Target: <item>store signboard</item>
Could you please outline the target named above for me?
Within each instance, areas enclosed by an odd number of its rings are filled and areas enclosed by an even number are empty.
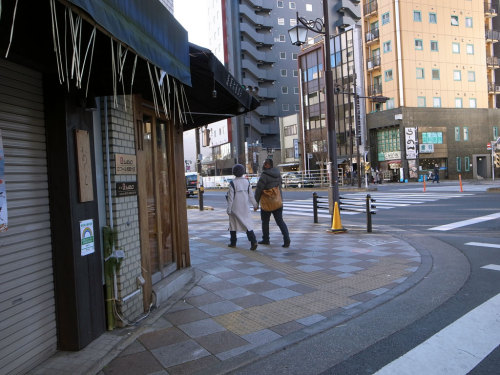
[[[419,144],[419,152],[422,153],[433,153],[434,151],[434,144],[425,144],[421,143],[423,144]]]
[[[85,256],[91,254],[95,252],[94,238],[95,238],[94,234],[93,219],[86,220],[80,221],[81,246],[81,256]]]
[[[413,160],[417,158],[418,157],[418,153],[417,142],[418,142],[417,135],[417,128],[415,127],[409,127],[405,128],[405,137],[406,159],[409,160]]]

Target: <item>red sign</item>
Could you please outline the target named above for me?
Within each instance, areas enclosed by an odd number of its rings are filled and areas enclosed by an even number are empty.
[[[492,149],[491,146],[491,142],[488,142],[487,145],[487,150],[491,150]]]

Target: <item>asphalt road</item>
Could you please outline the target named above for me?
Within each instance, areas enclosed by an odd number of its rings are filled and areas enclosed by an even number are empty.
[[[372,374],[411,350],[500,293],[500,271],[482,268],[489,265],[500,265],[500,248],[494,246],[500,246],[500,216],[480,222],[461,224],[448,230],[431,230],[440,226],[495,214],[500,212],[500,192],[487,192],[483,189],[470,187],[464,196],[411,204],[386,210],[379,209],[373,219],[374,231],[387,231],[406,240],[425,255],[421,272],[428,272],[424,279],[412,289],[387,303],[341,326],[333,328],[238,370],[234,374]],[[500,367],[500,347],[498,346],[472,370],[470,374],[497,374]],[[421,191],[421,185],[388,184],[377,188],[377,193],[410,195]],[[221,208],[225,206],[224,191],[207,191],[204,196],[205,204]],[[285,200],[303,200],[311,197],[312,190],[289,189],[284,194]],[[429,186],[427,192],[438,195],[457,190],[456,183]],[[363,226],[366,219],[363,214],[342,217],[344,226]]]

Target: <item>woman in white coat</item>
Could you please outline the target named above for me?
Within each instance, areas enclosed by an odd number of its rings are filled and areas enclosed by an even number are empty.
[[[229,216],[229,222],[230,240],[229,247],[236,247],[237,238],[235,233],[238,231],[246,231],[247,237],[251,244],[250,250],[256,250],[257,246],[257,241],[253,229],[253,222],[249,208],[249,202],[253,205],[254,211],[258,210],[258,205],[254,197],[250,183],[247,179],[242,177],[245,172],[244,166],[240,164],[233,165],[232,171],[236,178],[232,182],[230,185],[227,197],[227,212]]]

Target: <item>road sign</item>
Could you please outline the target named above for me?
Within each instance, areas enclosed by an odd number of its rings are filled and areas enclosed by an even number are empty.
[[[491,142],[488,142],[487,145],[487,150],[491,150],[492,149],[491,144]]]

